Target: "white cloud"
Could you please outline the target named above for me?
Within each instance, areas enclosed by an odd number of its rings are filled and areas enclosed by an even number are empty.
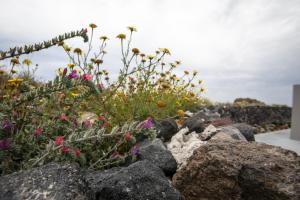
[[[179,59],[183,61],[182,69],[197,69],[205,80],[208,91],[207,96],[216,101],[225,101],[232,100],[237,97],[248,96],[264,100],[270,103],[281,103],[290,104],[292,84],[300,83],[300,78],[294,74],[300,74],[299,60],[300,46],[300,40],[298,36],[300,32],[300,2],[296,0],[283,1],[279,0],[253,0],[249,1],[241,0],[185,0],[126,0],[85,0],[63,0],[28,0],[24,1],[8,0],[2,2],[0,13],[1,20],[0,49],[23,43],[31,43],[50,38],[58,34],[81,28],[92,22],[96,23],[99,27],[99,34],[105,34],[112,38],[109,45],[108,54],[105,65],[112,68],[116,73],[120,62],[118,41],[113,39],[116,34],[125,30],[126,25],[134,25],[139,29],[134,40],[134,45],[146,52],[154,51],[158,47],[167,47],[171,50],[174,59]],[[31,55],[39,61],[41,68],[38,74],[46,78],[53,75],[53,65],[58,66],[66,62],[55,49]],[[81,40],[74,40],[75,44],[80,44]]]

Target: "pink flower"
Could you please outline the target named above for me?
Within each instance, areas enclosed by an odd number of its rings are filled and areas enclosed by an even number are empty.
[[[153,125],[153,124],[152,120],[149,116],[143,123],[142,127],[146,129],[148,129],[152,127]]]
[[[98,119],[101,121],[105,121],[106,120],[104,116],[103,115],[99,115]]]
[[[92,76],[93,75],[89,74],[86,73],[82,75],[82,79],[85,80],[89,81],[90,79],[91,81]]]
[[[38,136],[42,133],[42,129],[40,128],[36,128],[34,132],[34,136]]]
[[[67,119],[67,115],[64,113],[61,114],[59,119],[62,121],[66,121]]]
[[[61,145],[63,141],[64,137],[65,136],[56,136],[55,139],[54,144],[57,145]]]
[[[90,120],[86,120],[82,122],[82,126],[87,129],[91,127],[92,125],[92,124]]]
[[[74,149],[75,154],[76,156],[80,156],[80,147],[79,149],[78,147]]]
[[[83,33],[87,33],[88,31],[88,29],[87,28],[83,28],[82,31]]]
[[[131,138],[131,133],[130,132],[126,132],[123,136],[126,141],[129,141]]]
[[[66,146],[63,146],[62,149],[63,153],[68,153],[70,150],[70,148]]]
[[[136,145],[135,145],[130,149],[130,153],[132,156],[137,155],[138,151],[138,149]]]

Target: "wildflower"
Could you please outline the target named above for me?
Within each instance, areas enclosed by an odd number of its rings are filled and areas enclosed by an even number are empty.
[[[54,144],[57,145],[61,145],[63,142],[64,136],[56,136],[55,139]]]
[[[147,58],[150,60],[154,59],[154,56],[152,55],[147,55]]]
[[[146,54],[142,53],[140,55],[142,58],[146,56],[144,55]]]
[[[126,39],[126,35],[122,33],[120,34],[119,34],[115,37],[120,39],[122,39],[120,40]]]
[[[195,97],[195,93],[193,92],[189,92],[189,94],[191,97]]]
[[[6,72],[4,70],[0,70],[0,75],[4,74]]]
[[[203,92],[205,92],[206,91],[204,87],[201,87],[200,91]]]
[[[129,141],[130,140],[132,136],[130,132],[126,132],[125,134],[124,132],[123,138],[127,141]]]
[[[103,63],[103,60],[99,59],[95,60],[94,63],[98,65]]]
[[[191,83],[191,87],[195,87],[195,84],[193,83]]]
[[[188,75],[189,73],[186,69],[184,72],[185,75]]]
[[[20,83],[25,79],[19,78],[12,78],[14,79],[10,79],[6,82],[11,83],[16,83],[16,84]]]
[[[155,51],[156,54],[160,54],[160,51],[158,50]]]
[[[31,60],[27,59],[24,59],[22,63],[23,64],[28,66],[31,65],[32,61],[31,63]]]
[[[103,115],[99,115],[98,120],[103,121],[105,121],[106,120],[104,116]]]
[[[67,73],[67,68],[64,68],[63,73],[62,71],[62,76],[65,76]]]
[[[72,70],[70,74],[69,73],[68,78],[72,79],[73,78],[78,78],[77,71],[76,70]]]
[[[201,84],[203,83],[203,80],[199,80],[198,83]]]
[[[193,72],[194,77],[195,76],[196,76],[198,72],[195,70]]]
[[[92,124],[90,120],[85,120],[82,122],[82,126],[87,129],[92,127]]]
[[[0,140],[0,149],[5,150],[3,149],[8,149],[10,147],[10,143],[9,139],[5,139],[7,138]]]
[[[72,97],[76,97],[80,95],[79,94],[74,92],[72,92],[70,93]]]
[[[82,50],[79,48],[75,48],[74,50],[74,54],[75,53],[79,55],[83,54],[82,53]]]
[[[182,110],[178,110],[177,113],[180,117],[184,117],[185,116],[185,112]]]
[[[139,50],[138,48],[133,48],[132,50],[133,54],[138,55],[140,51]]]
[[[148,117],[143,123],[142,127],[146,129],[148,129],[152,127],[153,125],[152,118]]]
[[[80,148],[76,147],[74,150],[76,156],[80,156]]]
[[[129,26],[126,28],[132,32],[136,32],[138,30],[136,28],[132,26]]]
[[[36,128],[34,132],[34,136],[38,136],[42,133],[42,129],[40,128]]]
[[[98,27],[97,26],[97,25],[93,23],[89,24],[89,27],[93,29]]]
[[[181,62],[180,60],[176,60],[175,62],[178,66],[179,64],[180,66]]]
[[[69,63],[67,66],[72,69],[75,65],[73,63]]]
[[[59,118],[61,121],[66,121],[67,119],[67,115],[64,113],[62,113]]]
[[[92,76],[91,74],[86,73],[82,75],[82,79],[87,81],[91,80]]]
[[[17,71],[12,69],[11,72],[13,74],[17,73]]]
[[[104,40],[103,41],[110,39],[106,36],[102,36],[101,35],[100,40]]]
[[[63,47],[66,52],[70,52],[71,51],[71,47],[70,47],[67,45],[63,45]]]
[[[83,33],[87,33],[88,31],[88,29],[87,28],[83,28],[82,31]]]
[[[169,54],[170,56],[170,51],[166,48],[160,48],[159,50],[165,54]]]
[[[166,106],[166,103],[162,100],[158,100],[156,104],[158,108],[161,108]]]
[[[63,146],[62,149],[63,153],[68,153],[70,150],[70,148],[66,146]]]
[[[12,58],[10,61],[11,65],[13,65],[13,66],[21,63],[19,61],[17,58]]]
[[[137,155],[138,151],[138,149],[136,145],[134,145],[130,150],[130,154],[133,156]]]
[[[12,129],[12,123],[8,120],[7,119],[3,121],[2,124],[2,129],[9,131]]]

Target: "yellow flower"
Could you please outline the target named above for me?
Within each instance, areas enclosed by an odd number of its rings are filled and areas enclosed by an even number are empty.
[[[133,26],[129,26],[126,28],[132,32],[137,32],[137,29]]]
[[[193,72],[194,77],[195,76],[196,76],[198,72],[195,70]]]
[[[69,68],[73,68],[75,65],[72,63],[71,63],[67,65]]]
[[[16,58],[12,58],[10,61],[10,62],[13,66],[17,64],[20,64],[18,59]]]
[[[63,73],[63,69],[62,68],[58,68],[57,72],[59,76],[60,74],[60,77]]]
[[[176,101],[176,106],[181,107],[183,105],[178,101]]]
[[[162,108],[166,106],[166,103],[162,100],[158,100],[156,104],[158,108]]]
[[[147,58],[150,60],[154,59],[154,56],[152,55],[147,55]]]
[[[166,48],[160,48],[159,50],[165,54],[169,54],[170,56],[170,51]]]
[[[180,110],[177,111],[177,113],[180,117],[184,117],[185,116],[185,112],[184,111],[180,109]]]
[[[140,52],[138,48],[132,48],[132,52],[136,55],[140,53],[138,52]]]
[[[31,65],[32,61],[31,63],[31,60],[27,59],[24,59],[22,63],[23,64],[28,66]]]
[[[71,51],[71,47],[70,47],[67,45],[63,45],[63,47],[66,52],[70,52]]]
[[[189,94],[191,97],[195,97],[195,93],[193,92],[189,92]]]
[[[119,34],[115,37],[120,39],[122,39],[120,40],[126,39],[126,35],[122,33]]]
[[[82,50],[79,48],[75,48],[74,50],[74,54],[75,53],[79,55],[83,54],[82,53]]]
[[[185,70],[184,73],[184,74],[188,75],[189,73],[189,72]]]
[[[93,23],[89,24],[89,27],[93,29],[98,27],[97,26],[97,25]]]
[[[71,96],[75,97],[79,96],[79,94],[74,92],[71,92]]]
[[[204,87],[201,87],[200,91],[203,92],[205,92],[206,91]]]
[[[198,83],[201,84],[203,83],[203,80],[199,80]]]
[[[11,83],[19,83],[23,81],[25,79],[19,78],[12,78],[14,79],[10,79],[6,82]]]
[[[100,40],[104,40],[103,41],[110,39],[106,36],[102,36],[101,35]]]

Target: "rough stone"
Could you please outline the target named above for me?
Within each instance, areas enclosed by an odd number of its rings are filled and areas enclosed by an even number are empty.
[[[146,140],[139,144],[138,145],[138,158],[142,160],[147,160],[158,166],[158,167],[162,169],[167,176],[171,176],[175,173],[177,169],[177,165],[176,161],[171,153],[160,139],[157,138],[153,140]]]
[[[245,123],[238,123],[236,124],[231,125],[235,127],[236,127],[247,140],[248,141],[255,141],[255,140],[254,134],[255,128]]]
[[[236,140],[229,140],[225,141],[212,141],[194,151],[194,154],[189,159],[186,165],[173,176],[173,185],[185,196],[186,200],[191,200],[208,199],[212,200],[217,199],[231,199],[236,200],[240,199],[249,200],[261,200],[270,199],[280,200],[285,199],[296,200],[300,199],[300,157],[294,152],[270,145],[253,142],[252,143]]]
[[[174,134],[176,134],[178,131],[178,127],[176,121],[172,118],[165,118],[167,119],[163,119],[157,122],[154,122],[154,124],[157,130],[157,137],[161,139],[165,142],[170,140]]]
[[[32,169],[33,170],[22,171],[0,177],[0,200],[17,200],[24,199],[29,200],[33,199],[46,200],[50,199],[61,200],[86,200],[86,186],[82,179],[79,169],[76,165],[62,165],[55,163],[51,163],[41,167]]]
[[[125,168],[114,168],[107,170],[96,172],[92,171],[87,173],[86,180],[91,187],[93,194],[90,198],[100,200],[147,200],[184,200],[180,193],[176,189],[172,187],[171,183],[164,175],[161,169],[150,162],[146,160],[142,161],[139,161]]]

